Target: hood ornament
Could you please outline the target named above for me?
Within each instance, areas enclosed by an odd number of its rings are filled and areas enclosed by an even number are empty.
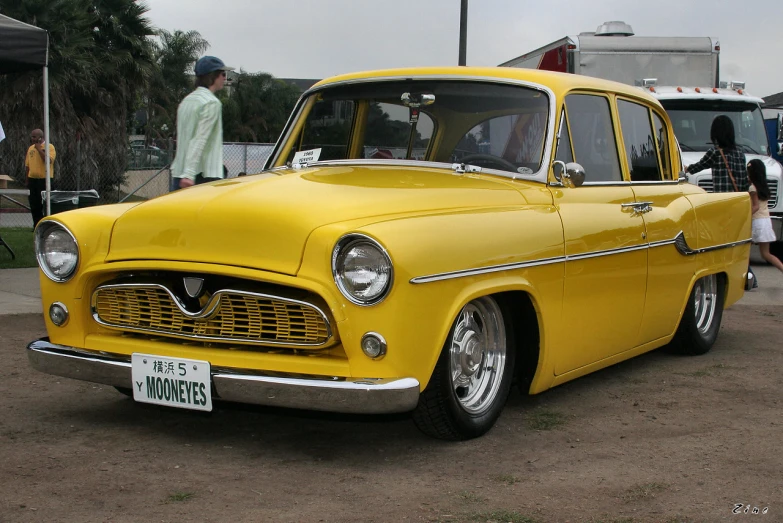
[[[200,278],[190,277],[184,277],[183,280],[184,285],[187,295],[191,298],[197,298],[201,293],[204,283],[204,279]]]

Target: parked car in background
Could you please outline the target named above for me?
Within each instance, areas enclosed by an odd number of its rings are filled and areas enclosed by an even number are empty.
[[[128,159],[129,169],[133,170],[152,169],[161,168],[169,163],[168,152],[152,144],[148,144],[143,140],[136,139],[129,142]]]
[[[678,150],[669,119],[657,99],[631,86],[581,76],[522,69],[461,67],[390,70],[340,76],[320,82],[303,95],[261,174],[204,184],[145,202],[74,211],[47,217],[36,230],[36,245],[48,336],[28,346],[30,364],[43,372],[115,386],[141,402],[208,411],[219,400],[348,413],[409,413],[423,432],[442,439],[468,439],[488,432],[501,413],[513,382],[525,393],[534,394],[661,346],[685,355],[707,353],[718,336],[723,310],[743,296],[750,246],[750,200],[748,194],[710,194],[678,177]]]

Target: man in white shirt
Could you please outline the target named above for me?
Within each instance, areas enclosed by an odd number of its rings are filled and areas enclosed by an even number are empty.
[[[226,72],[235,69],[225,65],[221,59],[211,56],[204,56],[195,63],[196,89],[183,99],[178,108],[177,117],[177,147],[175,159],[171,167],[171,190],[189,187],[195,184],[213,181],[224,177],[223,152],[222,104],[214,94],[223,88],[226,80]]]

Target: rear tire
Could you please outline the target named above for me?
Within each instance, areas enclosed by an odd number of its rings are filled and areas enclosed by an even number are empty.
[[[714,274],[703,277],[696,281],[690,295],[678,329],[673,339],[667,347],[670,352],[685,355],[699,355],[704,354],[710,350],[717,339],[722,318],[725,288],[719,276]]]
[[[487,296],[473,300],[463,307],[455,320],[427,387],[421,394],[418,405],[413,414],[413,420],[421,431],[436,438],[448,440],[464,440],[481,436],[491,429],[500,415],[508,396],[514,373],[515,352],[514,331],[506,313],[507,309],[492,297]]]

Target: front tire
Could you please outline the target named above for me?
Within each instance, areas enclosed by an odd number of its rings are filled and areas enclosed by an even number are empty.
[[[418,405],[413,414],[413,420],[421,431],[436,438],[450,440],[463,440],[478,437],[490,430],[498,418],[508,397],[514,370],[515,353],[514,332],[505,308],[492,297],[486,296],[474,300],[465,305],[455,320],[427,387],[421,394]]]
[[[725,288],[718,276],[714,274],[703,277],[696,281],[690,295],[681,321],[676,334],[668,347],[671,352],[684,355],[699,355],[704,354],[710,350],[717,338],[722,318]]]

